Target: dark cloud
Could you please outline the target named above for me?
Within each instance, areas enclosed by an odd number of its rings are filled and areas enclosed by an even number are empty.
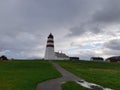
[[[103,54],[107,56],[107,57],[116,56],[120,56],[120,51],[118,50],[105,49],[104,51],[103,49]]]
[[[80,27],[76,27],[78,26],[70,28],[70,33],[66,36],[70,37],[68,36],[79,36],[85,33],[86,31],[85,27],[81,25]]]
[[[120,1],[118,0],[112,1],[114,0],[107,0],[107,2],[104,2],[104,6],[102,7],[97,11],[95,13],[93,16],[93,20],[94,22],[107,23],[111,23],[120,22]]]
[[[85,21],[80,23],[80,24],[69,29],[70,33],[69,32],[68,36],[80,36],[84,34],[86,34],[86,32],[90,32],[96,34],[100,34],[98,33],[104,34],[104,33],[103,29],[109,27],[113,25],[119,24],[120,18],[120,1],[118,0],[112,1],[114,0],[109,0],[103,1],[101,0],[101,2],[97,2],[93,4],[93,7],[97,9],[88,9],[91,11],[88,11],[89,13],[92,12],[94,13],[86,15],[89,17],[87,17],[82,19],[82,20],[85,19]],[[114,32],[114,31],[111,32],[110,30],[111,34],[115,33]],[[97,5],[99,6],[96,6]]]
[[[103,54],[107,56],[108,57],[115,56],[119,56],[120,54],[120,46],[119,48],[120,44],[119,41],[120,43],[120,39],[114,39],[109,41],[108,41],[104,43],[103,48]]]
[[[102,28],[103,28],[102,24],[100,27],[100,25],[96,23],[95,25],[95,23],[93,24],[85,23],[79,26],[80,27],[77,26],[70,28],[69,32],[70,30],[70,33],[66,36],[80,36],[87,33],[91,33],[95,34],[102,33],[103,32]]]
[[[120,39],[114,39],[105,43],[105,47],[112,50],[120,50]]]

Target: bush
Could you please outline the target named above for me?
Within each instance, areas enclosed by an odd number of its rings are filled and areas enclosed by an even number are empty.
[[[5,56],[3,54],[0,58],[0,61],[4,61],[9,59]]]

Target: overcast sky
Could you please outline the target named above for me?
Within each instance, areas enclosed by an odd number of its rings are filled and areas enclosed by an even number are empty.
[[[61,51],[65,53],[70,56],[77,56],[81,58],[79,59],[89,59],[90,57],[97,56],[101,56],[105,58],[112,56],[120,55],[120,0],[0,0],[0,55],[5,55],[10,58],[43,58],[44,56],[47,37],[51,31],[51,33],[53,33],[55,41],[55,51]]]

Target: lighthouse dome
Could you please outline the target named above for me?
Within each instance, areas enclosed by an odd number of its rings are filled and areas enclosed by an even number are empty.
[[[49,38],[53,38],[53,36],[51,32],[48,37]]]

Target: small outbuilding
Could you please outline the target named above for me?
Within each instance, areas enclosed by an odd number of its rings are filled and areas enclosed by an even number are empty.
[[[91,57],[90,60],[93,61],[103,61],[105,60],[101,57]]]
[[[110,57],[105,60],[108,62],[120,62],[120,56],[112,56],[114,57]]]
[[[79,60],[79,57],[70,57],[70,60]]]

